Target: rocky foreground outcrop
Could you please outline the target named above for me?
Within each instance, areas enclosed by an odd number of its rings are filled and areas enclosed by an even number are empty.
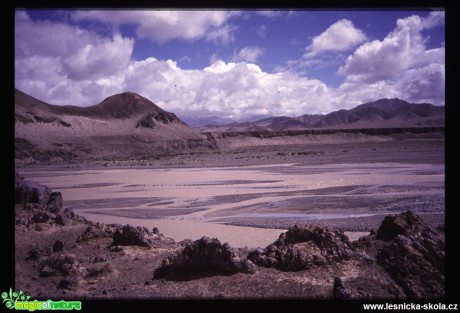
[[[22,275],[18,285],[25,290],[33,287],[48,296],[59,290],[65,290],[73,295],[88,295],[86,290],[94,290],[99,283],[103,287],[102,294],[109,296],[110,292],[132,298],[131,287],[149,297],[153,294],[172,296],[193,295],[198,290],[212,293],[213,288],[218,288],[220,294],[271,296],[295,294],[304,297],[330,297],[339,299],[371,297],[424,298],[442,298],[445,293],[445,240],[444,227],[433,228],[427,225],[416,215],[411,212],[388,216],[384,219],[378,230],[352,243],[342,231],[316,225],[298,225],[281,234],[275,242],[266,247],[250,251],[246,249],[235,249],[215,238],[204,237],[195,241],[184,241],[179,243],[162,235],[157,228],[150,229],[128,225],[92,223],[64,208],[61,194],[45,186],[25,180],[16,173],[15,189],[17,242],[16,255],[17,272]],[[180,291],[186,287],[189,291]]]
[[[421,218],[409,211],[401,214],[386,217],[376,233],[364,237],[356,243],[351,243],[344,232],[317,225],[296,226],[281,234],[278,240],[263,249],[259,248],[249,252],[247,258],[237,255],[233,249],[226,244],[222,245],[218,240],[205,237],[187,245],[182,251],[173,256],[164,259],[161,266],[154,271],[154,279],[163,278],[177,280],[185,280],[199,277],[222,274],[227,275],[239,272],[246,273],[255,273],[257,268],[254,264],[265,267],[272,267],[284,271],[299,271],[331,266],[348,261],[354,261],[367,266],[378,266],[383,268],[409,298],[439,298],[444,295],[445,274],[444,270],[445,254],[444,233],[442,229],[433,229],[424,224]],[[333,298],[350,298],[339,277],[334,278]]]
[[[182,251],[170,257],[164,259],[160,267],[155,270],[153,277],[154,279],[165,278],[176,280],[186,280],[205,276],[222,275],[231,275],[239,272],[244,273],[255,273],[258,269],[253,263],[245,258],[238,255],[227,243],[221,244],[219,240],[215,238],[202,237],[202,238],[186,245]]]
[[[430,228],[422,221],[420,217],[409,211],[397,215],[387,216],[382,223],[376,233],[363,237],[357,243],[351,243],[343,232],[324,227],[313,225],[303,226],[296,226],[281,234],[279,239],[264,249],[258,249],[249,253],[248,259],[260,266],[273,267],[285,271],[295,271],[306,270],[314,266],[325,266],[352,259],[365,261],[365,263],[375,263],[383,268],[404,291],[406,296],[410,298],[438,298],[443,297],[445,290],[445,237],[443,228],[437,229]],[[336,279],[334,283],[334,295],[341,294],[337,291],[343,288],[342,283]]]
[[[405,291],[407,296],[413,298],[438,298],[444,296],[445,272],[445,240],[442,232],[427,227],[419,217],[411,212],[407,212],[394,216],[387,216],[383,222],[376,235],[376,239],[385,241],[383,248],[377,253],[377,261]]]
[[[16,171],[15,176],[15,204],[21,206],[22,210],[16,212],[16,224],[28,226],[29,224],[42,223],[48,222],[52,224],[65,225],[69,225],[69,219],[72,218],[81,219],[75,215],[72,210],[64,209],[62,195],[60,192],[54,192],[49,188],[36,182],[24,180]]]
[[[134,227],[130,225],[124,225],[121,229],[117,229],[113,234],[113,246],[122,245],[138,246],[150,248],[158,246],[155,242],[156,240],[165,238],[160,234],[158,228],[151,230],[145,227]]]
[[[258,249],[249,253],[248,258],[256,264],[261,266],[270,267],[274,267],[278,269],[291,271],[304,270],[315,265],[320,266],[343,260],[347,260],[356,255],[354,249],[351,245],[347,236],[341,231],[315,225],[310,225],[303,227],[296,226],[281,234],[278,240],[268,246],[264,249]]]

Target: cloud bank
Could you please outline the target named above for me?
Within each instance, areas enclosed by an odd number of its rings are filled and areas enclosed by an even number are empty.
[[[431,12],[426,19],[415,15],[397,21],[396,28],[381,41],[377,40],[365,43],[357,48],[355,52],[346,59],[346,63],[338,69],[338,73],[346,78],[340,89],[344,92],[354,92],[362,86],[369,86],[368,89],[375,89],[379,94],[386,93],[405,98],[409,100],[418,102],[423,101],[439,104],[444,101],[445,85],[445,48],[427,49],[425,45],[426,38],[422,37],[422,30],[440,25],[444,22],[444,12]]]
[[[131,10],[133,11],[77,11],[71,14],[72,21],[98,21],[102,23],[110,24],[116,28],[122,25],[134,25],[136,34],[140,38],[146,38],[158,43],[163,43],[167,41],[176,39],[193,41],[203,38],[207,40],[219,42],[226,44],[232,41],[234,28],[226,23],[232,17],[239,14],[237,11],[216,11],[212,10],[204,11],[192,11],[188,10],[178,11],[158,10],[160,11]]]
[[[212,63],[203,69],[184,70],[173,60],[160,60],[153,57],[142,60],[133,60],[132,53],[137,39],[123,36],[119,30],[120,25],[134,24],[136,36],[161,43],[170,40],[204,40],[226,45],[233,40],[232,25],[227,23],[233,13],[225,12],[167,12],[136,12],[126,13],[94,11],[73,12],[71,20],[90,20],[110,24],[114,29],[109,37],[65,22],[31,20],[25,11],[18,11],[16,15],[15,32],[15,76],[17,88],[42,100],[54,104],[88,106],[98,103],[108,96],[126,91],[136,92],[150,99],[163,108],[183,116],[208,116],[217,115],[236,118],[258,115],[279,115],[296,116],[306,114],[326,113],[341,108],[351,108],[359,104],[381,98],[397,97],[414,102],[430,102],[444,105],[445,65],[444,47],[426,49],[422,30],[444,23],[444,12],[433,12],[426,18],[414,16],[398,20],[394,30],[382,40],[366,41],[364,33],[354,27],[350,21],[341,20],[333,24],[324,32],[315,37],[307,48],[307,57],[313,62],[316,54],[322,51],[347,51],[359,45],[345,60],[337,73],[345,78],[339,88],[331,88],[321,81],[296,74],[294,71],[286,70],[271,73],[265,72],[256,64],[259,57],[267,51],[252,45],[235,51],[231,63],[213,57]],[[332,45],[334,35],[340,34],[341,38],[336,46]]]

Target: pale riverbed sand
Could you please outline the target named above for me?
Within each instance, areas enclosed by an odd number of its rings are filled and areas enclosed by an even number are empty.
[[[162,234],[175,240],[180,241],[185,239],[196,240],[204,236],[212,238],[218,238],[222,243],[227,242],[231,246],[237,248],[241,248],[245,247],[250,248],[265,247],[275,241],[281,233],[287,231],[287,229],[274,229],[266,228],[246,227],[208,223],[197,221],[178,220],[166,219],[136,219],[96,214],[78,213],[93,222],[127,224],[151,228],[158,227]],[[352,241],[369,234],[369,232],[344,232]]]
[[[27,179],[31,179],[48,186],[54,190],[63,192],[64,205],[72,208],[76,213],[96,222],[130,224],[135,226],[158,227],[163,234],[178,241],[185,239],[198,239],[203,236],[214,237],[235,247],[263,247],[276,240],[283,229],[232,226],[217,223],[223,216],[230,221],[251,216],[275,218],[298,215],[300,220],[321,216],[328,218],[340,216],[346,218],[379,214],[389,214],[412,208],[424,212],[444,212],[444,164],[415,164],[378,162],[369,164],[332,164],[311,166],[304,164],[269,164],[261,166],[196,168],[174,168],[114,169],[70,171],[30,169],[18,172]],[[353,241],[367,232],[347,233]],[[147,216],[156,216],[160,218],[141,218]]]

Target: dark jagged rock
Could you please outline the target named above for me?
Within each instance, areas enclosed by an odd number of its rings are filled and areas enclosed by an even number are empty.
[[[111,224],[107,225],[97,223],[97,224],[90,226],[78,240],[85,240],[85,238],[100,237],[112,237],[113,241],[112,246],[128,245],[143,246],[148,247],[167,246],[176,242],[171,238],[166,237],[161,233],[157,227],[155,227],[151,230],[145,227],[134,227],[130,225]]]
[[[15,225],[22,225],[27,226],[32,223],[31,222],[30,219],[25,217],[20,217],[22,218],[17,218],[15,223],[17,224]]]
[[[377,233],[377,238],[384,240],[394,240],[386,243],[377,255],[377,261],[403,289],[407,296],[411,298],[439,298],[444,296],[445,288],[445,240],[443,232],[429,228],[423,222],[418,216],[410,212],[406,212],[395,216],[386,217],[379,229]]]
[[[58,252],[62,251],[64,247],[64,243],[62,241],[58,240],[53,244],[52,250],[53,248],[53,252]]]
[[[34,223],[45,223],[56,218],[56,215],[52,213],[45,211],[41,210],[34,215],[33,216],[31,220]]]
[[[150,128],[154,128],[155,126],[155,121],[159,122],[163,124],[168,124],[174,122],[180,122],[180,121],[174,114],[164,111],[162,112],[155,112],[149,113],[145,115],[137,122],[136,127],[137,128],[141,127]]]
[[[71,219],[75,219],[81,221],[79,222],[84,222],[84,220],[82,221],[77,217],[73,216],[70,211],[59,211],[55,213],[45,210],[45,206],[27,203],[24,210],[17,212],[15,221],[17,225],[23,225],[28,227],[36,223],[44,223],[55,224],[63,226],[70,225],[71,223]]]
[[[70,290],[74,289],[79,285],[81,280],[81,276],[79,275],[70,275],[60,280],[56,287],[59,289],[70,289]]]
[[[164,278],[175,280],[190,280],[198,277],[218,275],[231,275],[239,272],[246,273],[255,273],[257,270],[256,266],[250,261],[243,257],[238,256],[237,254],[227,243],[221,244],[219,240],[215,238],[202,237],[202,238],[186,245],[184,249],[179,253],[173,256],[164,259],[161,266],[154,271],[153,279]]]
[[[87,219],[83,217],[75,214],[72,209],[66,208],[63,211],[64,215],[70,219],[74,220],[78,223],[89,224],[90,222],[86,220]]]
[[[34,245],[32,248],[27,251],[27,255],[26,260],[36,260],[40,257],[43,256],[47,256],[51,255],[53,251],[48,249],[48,247],[44,249],[41,248],[40,249],[38,245]]]
[[[422,229],[426,229],[422,221],[418,216],[411,212],[407,211],[398,215],[394,215],[386,216],[378,230],[376,238],[382,240],[392,240],[396,239],[398,235],[408,236],[419,233]]]
[[[153,240],[153,237],[160,237],[145,227],[135,227],[128,225],[124,225],[121,231],[118,229],[114,232],[112,246],[124,245],[128,245],[141,246],[150,248],[156,246]]]
[[[85,276],[86,278],[93,277],[102,276],[106,274],[111,273],[113,270],[112,265],[111,267],[110,263],[106,263],[106,264],[94,266],[87,269],[87,273]]]
[[[93,263],[102,263],[107,261],[108,260],[104,257],[100,256],[96,256],[93,261]]]
[[[345,299],[350,298],[350,295],[346,290],[340,278],[335,276],[334,281],[332,294],[333,298],[338,299]]]
[[[67,208],[66,207],[63,211],[66,216],[70,218],[72,218],[77,217],[73,211],[72,209]],[[82,221],[84,221],[83,219]]]
[[[62,212],[58,212],[60,213],[57,213],[55,218],[54,221],[56,224],[64,226],[69,225],[69,220],[67,216]]]
[[[15,203],[17,204],[32,203],[45,204],[48,202],[51,190],[47,186],[39,184],[39,183],[31,181],[27,181],[22,178],[19,173],[15,172]]]
[[[112,252],[122,252],[124,250],[122,246],[116,246],[112,245],[109,247],[109,251]]]
[[[117,224],[106,224],[96,223],[91,225],[81,234],[83,235],[78,236],[76,241],[78,242],[82,242],[98,238],[112,238],[116,230],[121,229],[121,225]]]
[[[61,211],[63,208],[63,202],[62,193],[60,192],[51,192],[46,207],[47,210],[53,213],[57,213]]]
[[[341,231],[335,230],[325,227],[314,225],[309,225],[304,227],[300,227],[296,226],[281,234],[278,240],[268,246],[264,249],[258,249],[249,253],[248,258],[258,265],[268,267],[274,267],[281,270],[292,271],[303,270],[315,265],[324,265],[338,261],[349,259],[356,255],[347,236]]]
[[[71,218],[75,218],[72,211],[67,209],[63,210],[63,200],[61,192],[54,192],[48,187],[32,181],[25,181],[16,171],[15,176],[15,200],[16,204],[22,204],[23,211],[18,213],[16,219],[16,224],[27,226],[34,223],[46,223],[62,225],[62,226],[69,225]]]

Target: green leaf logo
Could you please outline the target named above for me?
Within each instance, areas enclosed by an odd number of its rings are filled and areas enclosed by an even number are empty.
[[[1,298],[3,299],[2,303],[6,303],[5,304],[8,309],[12,309],[14,308],[17,301],[26,301],[31,297],[26,295],[21,290],[19,293],[15,292],[14,293],[11,287],[8,294],[6,291],[1,294]]]

